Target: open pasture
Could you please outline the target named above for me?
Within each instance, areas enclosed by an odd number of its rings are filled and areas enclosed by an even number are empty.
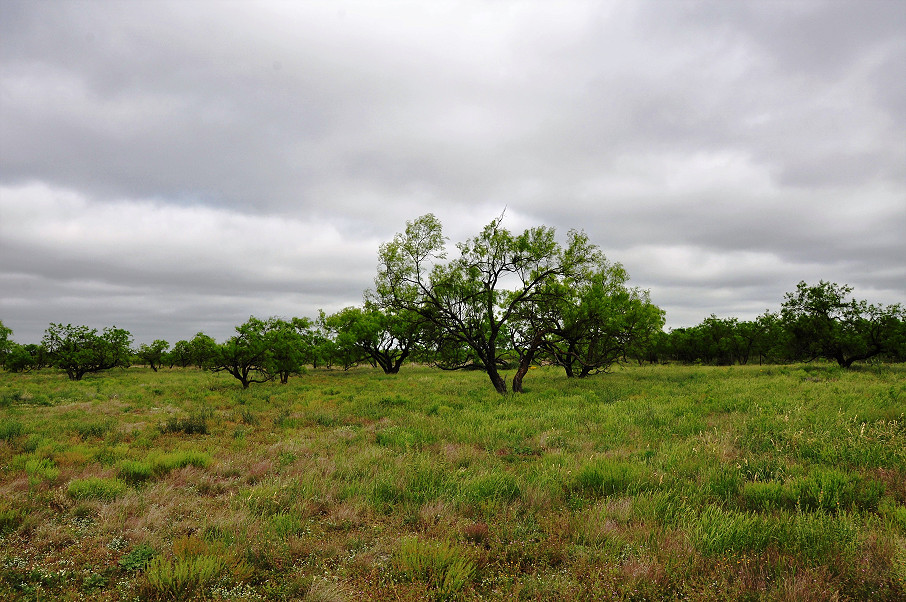
[[[310,371],[284,385],[269,383],[243,390],[229,375],[192,370],[119,369],[73,382],[55,370],[0,376],[0,598],[14,600],[129,600],[162,599],[250,600],[902,600],[906,591],[906,366],[873,366],[849,371],[818,365],[710,367],[624,367],[594,378],[569,380],[552,367],[530,370],[524,395],[498,395],[481,372],[445,372],[411,365],[392,376],[369,369]]]

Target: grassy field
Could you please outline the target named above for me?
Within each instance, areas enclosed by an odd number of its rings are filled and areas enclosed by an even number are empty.
[[[390,377],[373,370],[311,371],[283,386],[271,383],[244,390],[225,374],[185,370],[121,369],[70,382],[60,373],[0,374],[0,599],[48,600],[206,599],[211,600],[903,600],[906,589],[906,365],[843,371],[828,365],[770,367],[628,367],[590,379],[569,381],[556,369],[531,370],[525,395],[500,397],[481,373],[450,373],[414,366]]]

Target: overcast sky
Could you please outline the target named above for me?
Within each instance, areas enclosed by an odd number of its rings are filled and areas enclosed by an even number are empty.
[[[312,316],[360,303],[376,272],[378,247],[420,214],[435,213],[453,242],[472,236],[506,207],[505,227],[518,230],[537,225],[584,229],[612,260],[625,264],[634,285],[649,289],[672,327],[694,325],[712,313],[748,319],[778,306],[799,281],[849,283],[858,297],[885,304],[906,301],[906,2],[897,0],[809,1],[445,2],[1,1],[0,33],[0,318],[19,342],[38,342],[49,322],[126,327],[138,341],[188,339],[201,330],[221,341],[250,316]]]

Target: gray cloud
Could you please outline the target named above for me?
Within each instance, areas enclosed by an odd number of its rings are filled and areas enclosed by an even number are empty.
[[[865,2],[708,2],[440,3],[5,2],[0,29],[0,317],[21,339],[34,340],[51,320],[111,323],[176,339],[204,328],[221,337],[248,315],[304,314],[357,302],[375,273],[377,246],[422,212],[435,212],[455,240],[470,236],[506,206],[509,226],[547,225],[583,228],[667,309],[670,325],[693,323],[713,312],[749,317],[778,302],[800,279],[847,281],[877,301],[894,302],[906,298],[906,243],[906,87],[906,8],[898,1]]]

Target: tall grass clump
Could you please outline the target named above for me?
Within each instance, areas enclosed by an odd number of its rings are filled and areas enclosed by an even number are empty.
[[[136,485],[151,479],[154,475],[154,468],[151,463],[131,460],[125,460],[119,463],[117,474],[118,478],[132,485]]]
[[[172,558],[161,555],[155,556],[146,563],[144,573],[146,581],[145,592],[152,599],[174,600],[205,599],[209,589],[222,580],[236,583],[246,580],[250,572],[248,566],[222,547],[210,544],[195,537],[187,537],[174,542]]]
[[[87,421],[78,423],[74,426],[74,430],[84,442],[92,439],[99,439],[104,438],[106,434],[112,430],[114,425],[112,421],[106,420],[100,421]]]
[[[26,461],[25,466],[25,471],[29,479],[29,484],[33,486],[45,481],[53,483],[59,477],[60,471],[56,466],[53,460],[49,458],[33,458]]]
[[[199,468],[206,468],[211,464],[212,460],[211,456],[205,452],[194,450],[181,450],[163,454],[153,454],[148,457],[147,461],[150,465],[153,474],[157,476],[162,476],[171,471],[189,466],[193,466]]]
[[[415,581],[427,584],[431,589],[435,600],[448,600],[458,595],[470,582],[475,572],[475,564],[463,549],[450,543],[428,540],[417,537],[405,537],[399,541],[391,561],[391,565],[398,578],[404,581]]]
[[[593,498],[620,495],[628,492],[637,493],[650,487],[650,469],[644,465],[630,463],[603,458],[591,461],[580,468],[567,486],[570,493]]]
[[[11,441],[23,434],[24,430],[23,424],[20,421],[11,419],[0,421],[0,440],[5,441]]]
[[[69,496],[75,499],[88,500],[96,500],[108,502],[113,501],[125,492],[127,488],[127,484],[116,478],[108,478],[90,477],[83,479],[75,479],[70,482],[67,489]]]

